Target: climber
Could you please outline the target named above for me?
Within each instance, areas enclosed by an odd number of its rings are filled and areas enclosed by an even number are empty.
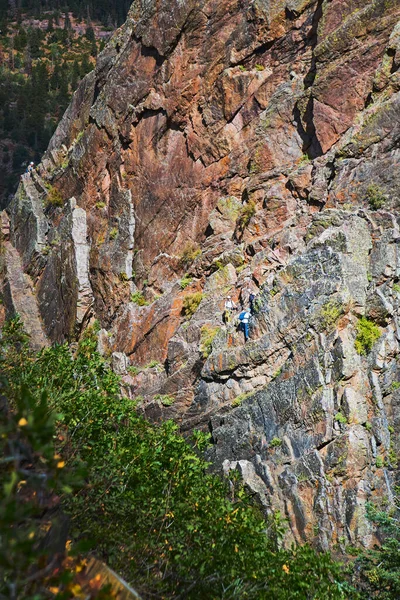
[[[26,173],[29,173],[33,171],[34,167],[34,163],[35,162],[31,161],[28,166],[26,170]]]
[[[249,302],[250,312],[252,316],[254,313],[254,304],[256,297],[256,295],[252,292],[250,292],[249,297]]]
[[[239,318],[239,327],[240,329],[244,334],[245,341],[246,343],[249,337],[249,319],[251,318],[251,314],[249,309],[244,309],[239,315],[238,320]]]
[[[230,322],[231,318],[232,311],[235,310],[236,306],[231,298],[231,296],[228,296],[225,302],[224,309],[223,320],[226,325]]]

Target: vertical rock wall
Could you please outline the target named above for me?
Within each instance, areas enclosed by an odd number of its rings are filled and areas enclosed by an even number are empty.
[[[372,544],[375,535],[365,518],[365,501],[390,502],[397,473],[399,402],[399,291],[400,95],[400,9],[396,0],[291,0],[253,1],[169,0],[163,3],[135,0],[125,25],[118,31],[76,93],[36,173],[25,176],[9,210],[12,242],[25,272],[32,278],[33,301],[50,341],[74,339],[87,324],[98,318],[102,328],[100,346],[122,373],[125,388],[151,419],[174,417],[185,430],[200,426],[213,432],[210,455],[218,469],[238,468],[268,510],[283,509],[290,520],[290,535],[297,540],[314,539],[321,545]],[[222,323],[222,310],[227,294],[246,303],[250,289],[258,294],[257,309],[252,319],[250,341],[246,344],[234,324]],[[362,315],[377,327],[379,337],[362,355],[356,339]]]

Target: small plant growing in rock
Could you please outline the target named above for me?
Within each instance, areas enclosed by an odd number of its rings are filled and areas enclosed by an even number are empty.
[[[167,407],[173,405],[175,401],[175,399],[173,396],[169,395],[164,395],[158,394],[154,396],[154,400],[161,402],[162,405]]]
[[[382,468],[384,464],[384,461],[382,456],[377,456],[376,459],[376,467],[378,468]]]
[[[245,399],[249,397],[252,394],[250,393],[243,393],[235,398],[232,402],[231,405],[233,407],[237,407],[241,405]]]
[[[98,202],[97,202],[95,206],[96,206],[97,209],[102,209],[106,207],[106,203],[101,201],[100,201]]]
[[[390,385],[392,385],[392,389],[395,390],[399,389],[400,387],[400,382],[396,381],[395,381]]]
[[[145,298],[142,292],[141,291],[137,291],[133,293],[132,292],[130,300],[139,306],[147,306],[149,303]]]
[[[196,293],[188,294],[183,300],[183,305],[182,309],[185,316],[191,317],[197,310],[202,300],[203,296],[202,292],[194,292]]]
[[[343,413],[339,411],[340,412],[336,413],[335,418],[336,421],[342,424],[347,424],[347,419],[345,415],[343,415]]]
[[[357,352],[361,355],[365,355],[370,352],[375,342],[380,338],[381,334],[379,327],[375,323],[364,316],[359,319],[356,327],[357,333],[355,343],[355,347]]]
[[[243,72],[244,72],[246,71],[246,67],[243,65],[239,65],[239,70]]]
[[[397,293],[398,294],[400,294],[400,284],[396,283],[394,283],[393,286],[393,291]]]
[[[375,184],[371,184],[367,190],[367,199],[371,209],[377,210],[383,207],[387,200],[380,187]]]
[[[153,359],[147,364],[145,368],[148,369],[155,368],[159,368],[157,369],[162,370],[162,366],[160,362],[156,360]]]
[[[280,438],[276,437],[273,437],[269,443],[269,446],[273,448],[276,448],[281,446],[282,445],[282,441]]]
[[[205,325],[201,328],[200,351],[204,359],[207,359],[210,355],[212,351],[212,345],[215,337],[220,330],[219,326],[213,327],[209,325]]]
[[[201,255],[201,249],[197,244],[192,241],[187,242],[182,251],[180,259],[180,264],[183,266],[187,266],[193,263],[196,258]]]
[[[129,373],[133,376],[135,376],[139,374],[141,370],[140,368],[134,365],[132,365],[128,367],[128,373]]]
[[[263,71],[265,70],[265,66],[260,64],[256,64],[255,66],[255,70],[258,71]]]
[[[332,331],[335,327],[343,311],[343,307],[335,300],[331,300],[322,307],[320,314],[321,323],[321,327],[328,332]]]
[[[191,284],[193,280],[193,278],[188,275],[186,275],[181,279],[180,284],[180,286],[182,290],[183,290]]]
[[[372,425],[368,420],[365,424],[365,427],[368,432],[370,432],[372,429]]]
[[[58,189],[53,186],[49,184],[48,184],[47,188],[48,190],[45,202],[46,206],[61,207],[64,205],[64,201],[62,196]]]
[[[117,238],[118,234],[118,229],[114,227],[110,230],[109,237],[111,240],[115,240]]]
[[[252,218],[256,213],[256,206],[254,201],[251,200],[245,204],[242,209],[238,219],[238,228],[242,231],[248,226]]]
[[[119,274],[119,278],[122,282],[126,282],[129,281],[129,278],[126,272],[120,272]]]

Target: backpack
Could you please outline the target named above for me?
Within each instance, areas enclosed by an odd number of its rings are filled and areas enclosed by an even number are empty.
[[[241,322],[248,317],[245,316],[248,314],[247,311],[242,311],[239,316],[238,318]]]

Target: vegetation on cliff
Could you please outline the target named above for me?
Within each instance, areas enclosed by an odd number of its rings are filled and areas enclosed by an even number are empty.
[[[5,445],[23,434],[31,445],[38,478],[44,473],[49,486],[45,493],[57,496],[71,520],[69,545],[81,551],[83,542],[91,541],[94,552],[135,585],[145,597],[202,598],[350,598],[353,592],[343,578],[342,566],[323,553],[318,554],[308,546],[284,550],[278,547],[283,525],[279,514],[267,522],[236,477],[232,476],[229,483],[210,473],[200,453],[208,443],[208,436],[196,431],[190,445],[179,433],[174,423],[150,424],[135,411],[135,403],[119,394],[119,380],[96,351],[96,337],[89,331],[80,344],[75,358],[66,345],[47,349],[35,356],[29,351],[27,341],[17,320],[5,327],[1,343],[1,366],[6,379],[3,387],[13,409],[12,427],[2,430]],[[27,518],[23,515],[29,506],[29,497],[21,493],[27,480],[26,469],[32,469],[33,464],[17,466],[5,456],[2,467],[5,484],[2,490],[1,546],[0,553],[4,577],[2,593],[18,585],[21,593],[29,588],[30,581],[21,576],[21,566],[35,574],[35,597],[67,598],[72,575],[54,585],[51,558],[45,558],[39,539],[43,537],[44,522],[38,509]],[[41,586],[45,587],[54,589],[41,596]],[[46,531],[55,525],[48,518]],[[86,470],[84,485],[82,479],[83,464]],[[13,504],[10,512],[8,501],[11,496]],[[7,559],[9,546],[14,549]],[[53,422],[56,428],[53,443]]]
[[[71,0],[63,3],[61,12],[59,3],[54,1],[43,2],[27,0],[17,3],[0,1],[0,181],[0,205],[15,188],[19,177],[29,160],[38,161],[46,149],[57,124],[68,104],[82,77],[94,67],[94,59],[112,30],[124,21],[131,2],[99,2],[82,4]]]

